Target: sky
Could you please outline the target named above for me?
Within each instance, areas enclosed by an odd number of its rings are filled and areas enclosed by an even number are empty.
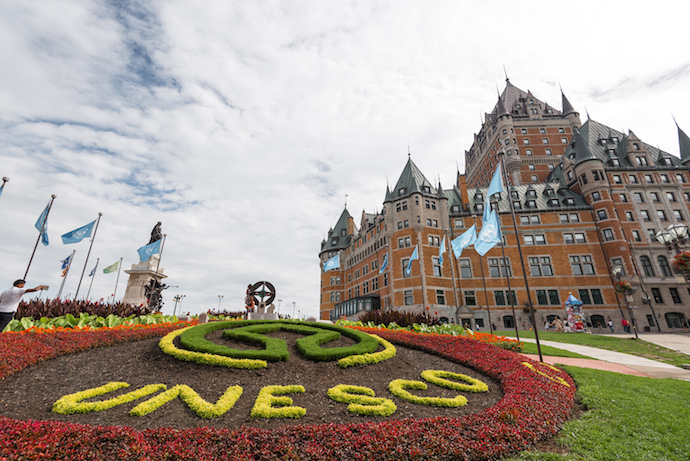
[[[158,220],[166,237],[160,266],[167,276],[163,313],[173,313],[175,295],[185,295],[178,311],[197,313],[213,309],[241,311],[247,284],[266,280],[276,286],[278,312],[305,317],[318,315],[320,274],[318,253],[329,228],[335,225],[345,205],[358,224],[361,213],[381,210],[387,183],[395,184],[409,155],[428,178],[450,188],[486,112],[491,111],[508,75],[511,83],[560,109],[560,87],[583,119],[591,118],[619,130],[632,130],[644,141],[679,157],[676,123],[690,133],[690,56],[684,49],[687,39],[685,14],[652,2],[454,1],[146,1],[28,1],[0,3],[0,177],[10,177],[0,198],[0,290],[8,287],[25,272],[39,233],[33,226],[54,193],[56,197],[48,221],[49,246],[39,244],[27,277],[28,286],[50,285],[42,297],[54,298],[62,282],[60,261],[76,250],[73,267],[65,282],[63,297],[74,294],[85,270],[78,297],[105,298],[114,293],[116,274],[103,274],[102,269],[123,257],[124,270],[139,262],[136,249],[146,244]],[[103,213],[94,240],[64,246],[59,236],[94,220]],[[128,275],[121,273],[116,298],[123,296]],[[93,280],[87,276],[99,258],[99,266]]]

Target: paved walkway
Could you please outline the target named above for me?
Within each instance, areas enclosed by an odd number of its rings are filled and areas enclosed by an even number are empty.
[[[564,357],[544,357],[544,362],[551,364],[560,364],[571,365],[650,377],[663,378],[672,378],[690,381],[690,370],[637,356],[582,345],[540,340],[540,344],[580,354],[597,360],[568,358]],[[686,350],[690,350],[690,335],[662,334],[642,334],[639,339],[686,353]],[[535,343],[535,339],[521,338],[523,342]],[[524,354],[529,357],[538,360],[538,355]],[[612,336],[629,337],[631,335],[610,335]]]

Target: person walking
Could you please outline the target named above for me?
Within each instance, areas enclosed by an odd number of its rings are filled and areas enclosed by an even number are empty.
[[[609,327],[611,333],[614,333],[614,328],[613,323],[610,317],[609,317],[607,322],[607,326]]]
[[[0,333],[8,325],[13,318],[23,295],[29,292],[34,292],[48,288],[47,286],[41,285],[34,288],[24,288],[26,282],[22,279],[18,279],[13,283],[13,287],[5,291],[0,294]]]

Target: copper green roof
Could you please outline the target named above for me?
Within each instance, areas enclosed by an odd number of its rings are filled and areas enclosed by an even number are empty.
[[[678,131],[679,145],[680,150],[681,160],[684,164],[690,160],[690,139],[678,125],[677,127]]]
[[[414,193],[422,193],[428,195],[438,195],[437,189],[433,187],[423,174],[409,157],[408,160],[396,184],[395,188],[391,191],[387,191],[385,202],[396,200],[407,197]]]
[[[348,232],[348,224],[351,217],[347,209],[344,209],[335,226],[333,229],[329,230],[328,236],[326,240],[322,242],[321,249],[321,253],[329,251],[335,251],[345,249],[349,244],[352,236]]]

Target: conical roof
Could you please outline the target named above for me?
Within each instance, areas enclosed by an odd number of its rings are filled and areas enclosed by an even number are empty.
[[[578,114],[578,113],[573,107],[563,92],[561,90],[562,100],[562,111],[564,115],[574,114]]]
[[[406,197],[414,193],[425,193],[431,195],[436,195],[437,191],[409,157],[407,162],[397,182],[395,187],[391,193],[387,195],[386,202],[388,202]]]
[[[681,160],[684,164],[690,160],[690,139],[684,131],[677,125]]]
[[[351,235],[348,231],[349,224],[351,217],[346,207],[341,214],[336,224],[333,229],[329,231],[327,240],[322,245],[321,252],[334,251],[343,249],[347,247],[351,239]]]

